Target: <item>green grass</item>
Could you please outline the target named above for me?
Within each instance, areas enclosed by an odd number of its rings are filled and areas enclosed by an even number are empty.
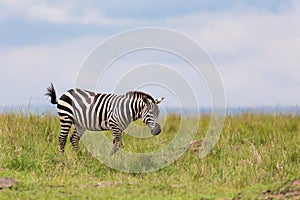
[[[245,114],[227,117],[224,126],[220,139],[209,155],[201,160],[194,151],[189,150],[181,157],[170,165],[157,171],[148,173],[125,173],[107,167],[88,153],[81,142],[80,144],[81,152],[76,155],[68,141],[64,155],[59,154],[58,139],[60,129],[58,117],[49,115],[43,116],[16,114],[0,114],[0,177],[11,177],[17,180],[18,184],[12,188],[5,188],[0,191],[0,199],[202,199],[245,199],[286,198],[299,197],[300,189],[300,129],[300,117],[294,115]],[[174,115],[168,117],[165,121],[162,133],[158,136],[146,139],[138,139],[125,134],[123,138],[126,150],[136,152],[150,152],[161,148],[168,144],[175,136],[181,119]],[[191,123],[199,123],[199,128],[195,140],[202,140],[207,130],[210,118],[203,115],[200,119],[190,118]],[[111,139],[110,132],[104,133]]]

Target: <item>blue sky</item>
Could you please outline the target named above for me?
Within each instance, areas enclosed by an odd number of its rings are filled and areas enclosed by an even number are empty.
[[[300,94],[300,53],[300,3],[295,0],[240,1],[236,0],[220,1],[178,1],[174,0],[146,1],[42,1],[0,0],[0,97],[0,106],[11,106],[33,104],[48,104],[43,94],[50,81],[54,82],[59,94],[73,86],[82,62],[97,45],[109,37],[123,31],[135,28],[152,26],[173,29],[188,35],[204,47],[217,66],[223,79],[227,97],[227,105],[232,106],[294,106],[299,104]]]

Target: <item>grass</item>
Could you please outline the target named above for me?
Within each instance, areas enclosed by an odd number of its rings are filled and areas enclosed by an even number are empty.
[[[249,113],[227,116],[220,139],[209,155],[199,160],[198,153],[191,149],[172,164],[157,171],[148,173],[125,173],[107,167],[89,154],[81,142],[80,144],[81,152],[77,155],[73,150],[69,141],[66,147],[65,155],[59,154],[58,139],[60,129],[58,117],[49,115],[39,116],[30,114],[12,113],[0,114],[0,177],[11,177],[19,181],[15,187],[0,189],[0,199],[202,199],[236,199],[299,198],[300,188],[300,136],[299,132],[300,124],[300,117],[296,115],[279,114],[273,115],[260,113],[254,114]],[[126,150],[136,152],[150,152],[161,148],[168,144],[175,136],[181,119],[175,115],[167,117],[160,136],[144,139],[135,138],[125,134],[123,138]],[[200,123],[195,140],[203,140],[210,121],[209,116],[203,116],[199,119],[194,117],[189,119],[191,124]],[[109,132],[105,132],[105,136],[111,137]],[[131,129],[139,131],[140,127]]]

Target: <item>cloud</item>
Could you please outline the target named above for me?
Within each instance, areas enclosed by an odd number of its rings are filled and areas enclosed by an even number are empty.
[[[300,94],[300,89],[298,86],[300,82],[298,75],[300,71],[299,65],[300,59],[298,55],[300,50],[300,29],[298,20],[300,17],[300,4],[294,0],[292,6],[281,10],[280,12],[272,12],[250,9],[243,12],[236,10],[231,10],[230,12],[194,14],[182,17],[175,17],[167,19],[161,22],[162,26],[171,27],[181,31],[189,35],[206,48],[220,70],[223,77],[228,97],[228,103],[235,105],[274,105],[278,104],[285,105],[296,105],[298,102],[295,93]]]
[[[30,21],[37,22],[42,22],[58,24],[87,24],[110,25],[121,25],[130,21],[126,18],[120,19],[107,18],[99,7],[93,5],[86,2],[81,4],[77,4],[73,1],[42,1],[30,0],[26,1],[18,0],[0,0],[0,8],[2,20],[6,20],[12,18],[26,19]]]
[[[225,2],[213,1],[198,1],[196,0],[187,2],[179,0],[149,1],[141,1],[137,0],[121,1],[117,0],[107,1],[98,1],[94,0],[82,1],[74,1],[70,0],[60,1],[56,0],[50,1],[26,0],[28,1],[18,0],[0,0],[0,7],[2,18],[2,20],[9,17],[24,18],[34,21],[38,21],[61,24],[66,24],[70,23],[81,24],[114,25],[124,25],[124,23],[128,23],[152,20],[159,20],[172,17],[185,16],[190,14],[203,13],[217,13],[226,12],[234,10],[245,10],[251,8],[252,10],[278,12],[282,9],[290,6],[290,1],[277,0],[265,2],[257,1],[244,1],[240,2],[235,0],[229,0]]]
[[[74,85],[75,80],[81,64],[91,49],[93,49],[98,42],[104,39],[105,38],[100,36],[96,37],[83,37],[62,43],[59,45],[56,44],[50,45],[51,44],[27,47],[7,49],[0,51],[1,70],[0,81],[0,106],[21,105],[28,104],[33,99],[35,104],[45,104],[46,100],[43,95],[46,87],[53,81],[58,86],[57,90],[59,95],[63,92]]]
[[[1,0],[3,1],[0,1],[0,5],[2,10],[2,17],[18,17],[22,18],[24,17],[30,20],[45,21],[56,23],[65,23],[70,21],[70,16],[69,16],[67,11],[68,5],[66,4],[61,3],[57,5],[53,5],[45,4],[45,3],[41,1],[27,0],[29,1],[15,0],[9,1],[5,0]]]
[[[293,1],[272,9],[259,9],[259,6],[235,5],[212,11],[213,7],[207,10],[187,9],[183,12],[172,15],[166,14],[156,18],[149,16],[138,18],[139,13],[134,16],[125,17],[127,8],[130,4],[123,6],[120,16],[114,11],[122,8],[113,9],[113,5],[104,5],[101,9],[92,3],[87,3],[83,5],[76,4],[71,1],[58,1],[53,3],[41,1],[22,1],[18,0],[8,1],[0,0],[1,20],[8,20],[14,17],[22,17],[30,21],[52,23],[61,25],[74,24],[79,29],[85,30],[76,35],[58,34],[54,37],[64,38],[64,42],[60,40],[44,40],[42,44],[29,43],[20,47],[9,46],[0,49],[1,73],[0,83],[1,87],[0,104],[18,104],[22,102],[27,102],[30,97],[42,98],[38,101],[45,101],[41,95],[49,82],[54,81],[58,86],[59,94],[72,85],[81,62],[97,44],[107,38],[108,26],[112,25],[119,28],[109,33],[116,33],[122,30],[144,26],[153,26],[174,29],[191,36],[195,41],[204,46],[219,68],[224,81],[229,104],[239,106],[272,105],[296,105],[300,96],[300,80],[298,76],[300,59],[298,55],[300,51],[300,29],[299,25],[300,11],[300,3]],[[93,29],[85,29],[87,24],[91,26],[100,25],[101,31]],[[51,35],[58,31],[54,25],[47,34]],[[102,11],[109,7],[111,10],[110,14]],[[26,97],[26,101],[19,97]],[[139,59],[135,62],[142,63]],[[35,37],[43,37],[36,34]]]

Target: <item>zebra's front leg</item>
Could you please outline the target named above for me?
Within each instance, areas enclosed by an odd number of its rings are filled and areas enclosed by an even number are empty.
[[[111,150],[110,155],[111,156],[119,150],[119,148],[123,148],[124,144],[123,146],[122,139],[122,131],[118,129],[114,129],[112,130],[113,140],[113,146]]]

